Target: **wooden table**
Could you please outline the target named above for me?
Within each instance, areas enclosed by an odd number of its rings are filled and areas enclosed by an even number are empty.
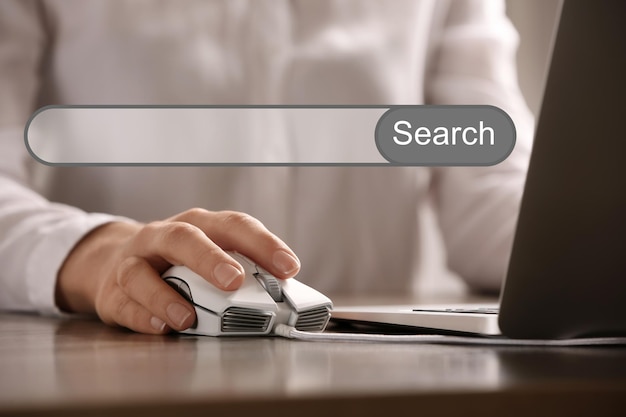
[[[573,415],[626,415],[626,348],[538,348],[478,347],[402,344],[302,342],[275,338],[222,338],[143,335],[108,327],[94,320],[50,318],[0,313],[0,416],[42,415],[47,416],[220,416],[255,415],[318,417],[334,415],[349,416],[484,416],[488,414],[500,416]]]

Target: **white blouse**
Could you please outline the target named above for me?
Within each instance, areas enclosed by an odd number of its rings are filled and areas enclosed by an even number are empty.
[[[294,249],[302,261],[301,280],[328,294],[406,291],[420,261],[420,238],[420,212],[428,198],[432,198],[446,247],[449,267],[476,288],[497,289],[505,273],[532,141],[533,121],[518,88],[515,66],[517,35],[505,15],[503,2],[492,0],[214,0],[155,1],[151,0],[1,0],[0,5],[0,309],[55,312],[54,293],[56,275],[68,251],[91,228],[120,216],[145,221],[160,219],[192,207],[240,210],[255,216]],[[35,108],[49,104],[491,104],[505,109],[517,125],[517,148],[503,163],[490,167],[415,168],[411,167],[135,167],[100,167],[50,168],[36,163],[28,154],[23,143],[23,125]]]

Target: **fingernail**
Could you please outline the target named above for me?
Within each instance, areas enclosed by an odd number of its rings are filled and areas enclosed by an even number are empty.
[[[169,319],[175,324],[177,328],[182,328],[185,322],[192,314],[187,308],[182,305],[178,303],[172,303],[166,308],[166,313]]]
[[[238,278],[242,274],[240,270],[228,263],[219,263],[214,269],[213,274],[215,278],[224,288],[228,288],[230,284]]]
[[[150,320],[150,323],[153,328],[158,331],[161,332],[165,329],[166,323],[157,317],[156,316],[152,316]]]
[[[283,250],[279,250],[274,253],[273,258],[273,264],[275,268],[281,272],[286,275],[290,275],[298,270],[300,266],[300,263],[298,259]]]

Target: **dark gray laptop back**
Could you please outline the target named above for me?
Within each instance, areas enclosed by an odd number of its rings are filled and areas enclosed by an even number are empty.
[[[509,268],[501,299],[499,325],[504,335],[514,338],[564,338],[588,335],[626,334],[626,0],[566,0],[563,7],[538,126]]]

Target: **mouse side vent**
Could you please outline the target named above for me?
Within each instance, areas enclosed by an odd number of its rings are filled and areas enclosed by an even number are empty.
[[[221,327],[222,332],[227,333],[267,333],[272,320],[273,314],[269,312],[247,308],[237,307],[230,307],[223,313]]]
[[[295,327],[297,330],[306,331],[322,331],[326,326],[330,318],[330,308],[327,306],[323,306],[304,311],[298,313],[298,318]]]

